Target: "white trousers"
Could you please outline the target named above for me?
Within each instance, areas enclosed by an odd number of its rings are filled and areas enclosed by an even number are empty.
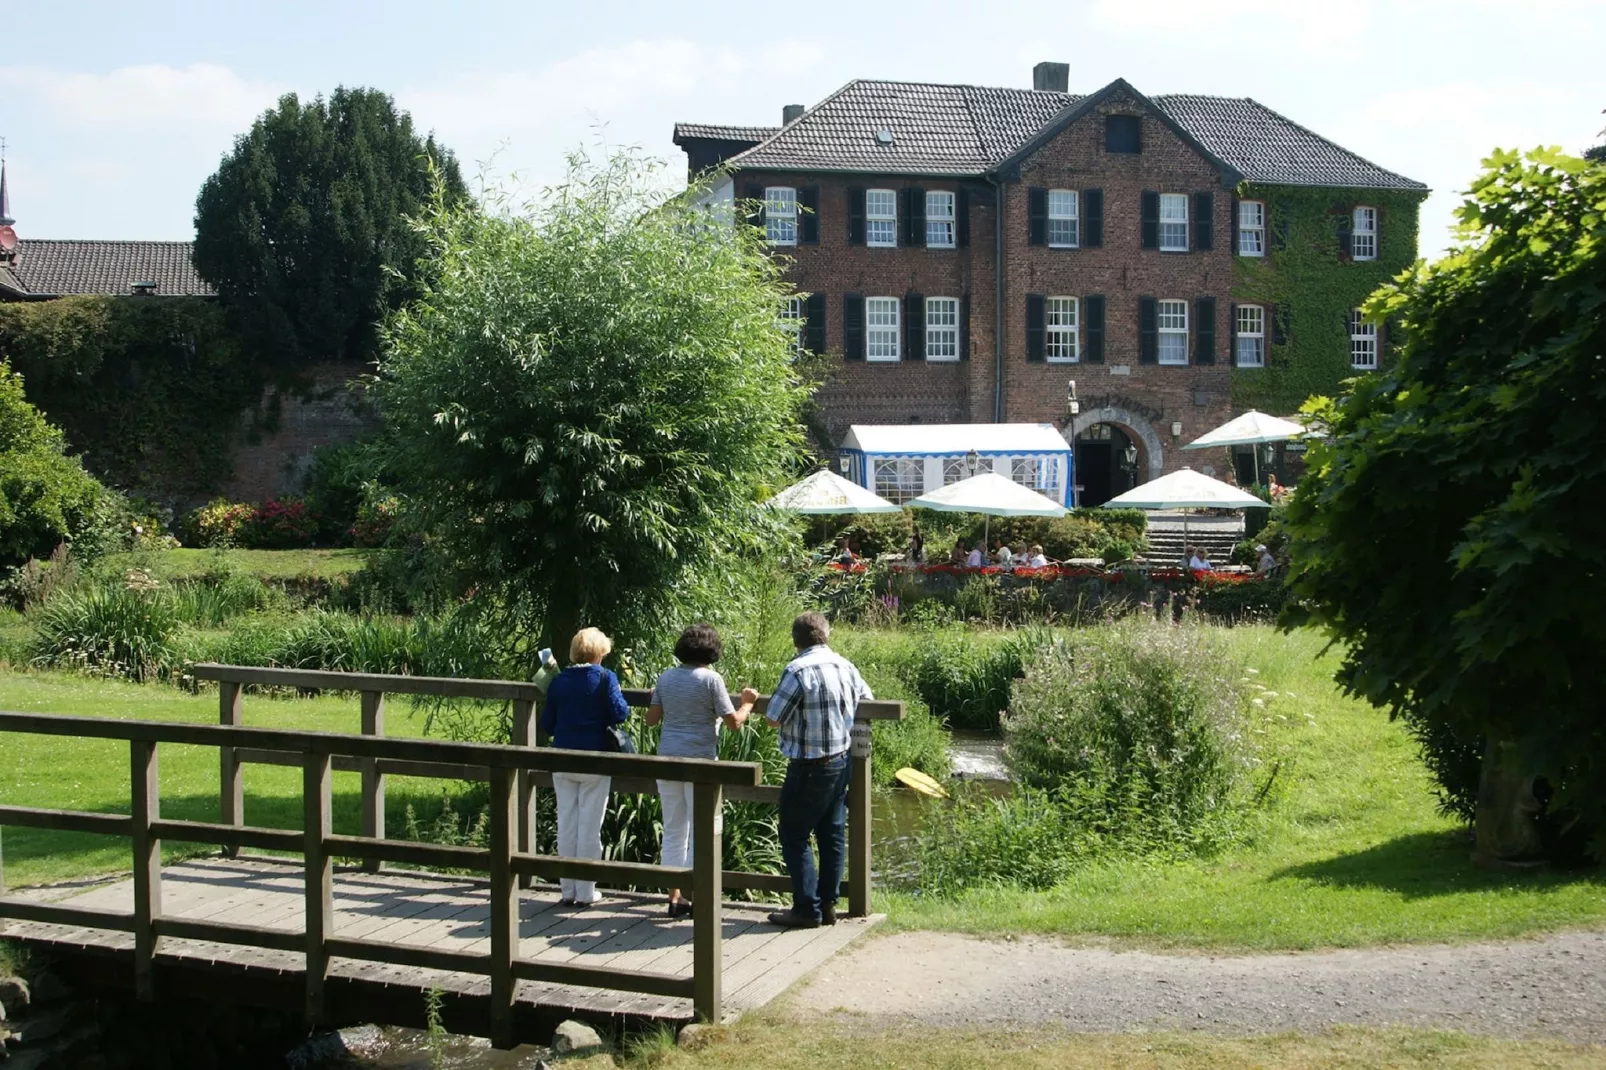
[[[659,780],[658,784],[662,805],[662,833],[661,864],[667,867],[688,867],[693,864],[694,852],[693,813],[694,785],[690,783]],[[722,814],[716,816],[716,828],[722,830]]]
[[[610,778],[606,775],[554,773],[552,779],[557,807],[557,855],[568,858],[597,859],[602,858],[601,827],[609,795]],[[593,902],[597,899],[595,882],[564,878],[560,881],[562,898],[583,903]]]

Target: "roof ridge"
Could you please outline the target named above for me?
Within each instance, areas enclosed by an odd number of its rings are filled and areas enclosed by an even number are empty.
[[[1268,106],[1249,97],[1229,99],[1241,99],[1268,114],[1335,149],[1352,157],[1384,173],[1409,183],[1413,183],[1424,189],[1430,189],[1425,184],[1381,165],[1339,144]]]
[[[51,243],[49,244],[87,243],[102,245],[194,245],[196,239],[59,239],[24,237],[18,239],[20,245]]]

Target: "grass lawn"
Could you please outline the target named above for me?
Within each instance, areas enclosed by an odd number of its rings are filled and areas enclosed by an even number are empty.
[[[1492,874],[1471,867],[1465,830],[1438,814],[1429,779],[1404,731],[1380,712],[1339,694],[1331,678],[1337,655],[1319,656],[1324,642],[1312,634],[1282,635],[1262,626],[1224,630],[1223,638],[1277,697],[1267,700],[1267,757],[1282,757],[1279,799],[1255,822],[1245,843],[1212,860],[1177,863],[1111,862],[1091,867],[1049,891],[980,890],[952,899],[896,893],[879,898],[894,924],[910,928],[961,930],[981,934],[1041,933],[1143,946],[1288,949],[1500,937],[1601,922],[1606,916],[1606,873]]]
[[[1341,1029],[1312,1035],[1290,1034],[1252,1038],[1226,1038],[1170,1033],[1122,1035],[1073,1034],[1050,1028],[1009,1032],[855,1027],[854,1023],[828,1024],[808,1019],[791,1020],[761,1012],[713,1035],[713,1042],[694,1051],[674,1048],[661,1036],[637,1044],[624,1066],[657,1070],[716,1070],[765,1066],[766,1070],[862,1070],[866,1068],[906,1068],[922,1070],[1063,1070],[1119,1066],[1129,1070],[1259,1067],[1298,1070],[1320,1067],[1389,1068],[1520,1070],[1599,1067],[1606,1058],[1606,1049],[1548,1041],[1503,1041],[1428,1030]]]
[[[0,804],[127,813],[129,808],[129,745],[119,741],[7,734],[0,750]],[[191,695],[164,685],[140,685],[54,673],[0,673],[0,710],[216,724],[219,704],[215,692]],[[9,885],[40,883],[128,869],[132,863],[126,838],[12,827],[3,830],[4,878]],[[164,817],[215,822],[220,819],[217,749],[164,744],[159,754]],[[359,733],[360,709],[357,696],[299,699],[247,694],[244,707],[245,722],[258,727]],[[288,767],[250,765],[245,770],[246,820],[254,826],[301,828],[300,770]],[[409,801],[422,817],[437,812],[445,782],[388,778],[387,817],[389,829],[400,831]],[[360,809],[358,773],[335,773],[333,785],[334,823],[339,832],[358,832]],[[422,713],[415,715],[405,696],[392,696],[387,702],[387,735],[400,737],[422,735]],[[167,858],[213,850],[205,845],[164,844]]]
[[[353,548],[337,549],[263,550],[232,549],[224,552],[231,563],[245,572],[265,580],[285,580],[305,578],[332,579],[361,569],[371,551]],[[108,566],[117,569],[138,567],[149,569],[160,579],[186,579],[202,576],[213,568],[220,551],[205,549],[180,548],[160,551],[142,551],[113,555],[105,560]]]

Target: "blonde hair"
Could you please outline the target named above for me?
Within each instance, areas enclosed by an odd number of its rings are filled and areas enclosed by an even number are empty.
[[[612,640],[598,628],[588,627],[575,634],[571,642],[569,654],[571,662],[577,664],[593,663],[599,661],[610,653],[613,647]]]

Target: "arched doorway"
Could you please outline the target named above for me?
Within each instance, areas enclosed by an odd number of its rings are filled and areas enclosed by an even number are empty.
[[[1077,432],[1073,443],[1076,479],[1079,489],[1077,504],[1083,507],[1096,507],[1136,485],[1142,460],[1138,444],[1118,424],[1098,422]]]

